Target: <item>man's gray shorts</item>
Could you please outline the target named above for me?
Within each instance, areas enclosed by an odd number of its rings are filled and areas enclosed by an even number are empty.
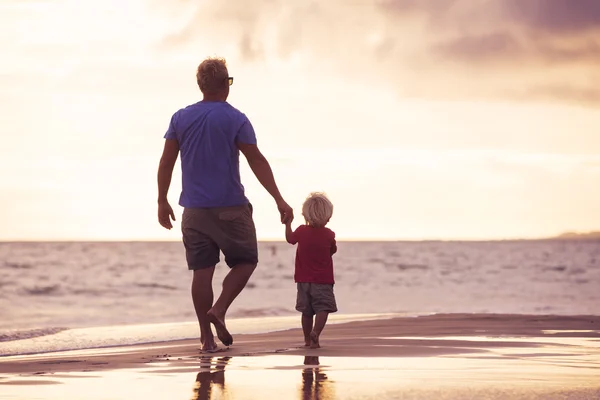
[[[252,216],[252,206],[249,204],[241,206],[216,208],[184,208],[182,220],[182,227],[183,241],[186,252],[186,257],[189,270],[196,270],[212,267],[220,261],[220,250],[224,254],[226,264],[231,268],[241,264],[251,264],[256,265],[258,261],[258,252],[255,226]]]
[[[319,312],[324,312],[333,313],[337,311],[337,307],[333,289],[334,284],[323,284],[299,282],[297,285],[297,293],[296,310],[306,315],[313,315]]]

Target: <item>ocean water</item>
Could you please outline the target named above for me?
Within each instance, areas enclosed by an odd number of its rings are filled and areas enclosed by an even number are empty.
[[[546,240],[538,241],[447,242],[341,242],[334,258],[336,282],[335,289],[340,314],[393,313],[416,315],[435,313],[513,313],[570,315],[581,314],[600,314],[600,240]],[[65,337],[65,331],[94,327],[137,326],[151,324],[178,324],[180,334],[170,334],[169,339],[196,335],[195,316],[190,294],[191,272],[187,270],[183,246],[180,242],[28,242],[24,243],[0,243],[0,355],[4,354],[9,342],[32,343],[31,339]],[[262,242],[260,246],[260,264],[247,287],[230,309],[229,318],[296,316],[293,274],[295,247],[281,242]],[[217,266],[213,285],[216,296],[220,291],[220,283],[229,269],[222,263]]]

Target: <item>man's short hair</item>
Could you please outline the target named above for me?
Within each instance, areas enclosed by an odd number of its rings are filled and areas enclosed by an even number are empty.
[[[204,93],[216,92],[228,85],[228,72],[225,58],[214,57],[210,57],[206,59],[198,66],[196,75],[199,88]]]

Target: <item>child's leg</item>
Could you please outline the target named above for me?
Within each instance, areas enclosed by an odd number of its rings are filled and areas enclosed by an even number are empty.
[[[311,342],[311,348],[320,348],[319,338],[326,324],[329,314],[333,312],[337,312],[337,307],[333,290],[333,284],[314,284],[311,288],[312,307],[316,314],[314,326],[310,336]]]
[[[313,328],[313,318],[314,312],[311,306],[311,302],[309,292],[310,287],[310,283],[297,283],[297,289],[296,310],[302,313],[301,322],[305,340],[305,345],[310,347],[310,334]]]
[[[310,348],[320,348],[319,339],[320,335],[324,328],[326,324],[328,318],[329,312],[325,311],[320,312],[316,313],[314,327],[310,335]]]
[[[302,327],[304,335],[305,341],[305,346],[308,346],[307,347],[311,345],[310,336],[311,333],[313,329],[313,316],[308,314],[303,313],[301,321],[302,321]]]

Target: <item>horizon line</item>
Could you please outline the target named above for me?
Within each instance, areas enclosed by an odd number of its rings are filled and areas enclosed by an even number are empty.
[[[507,237],[503,238],[499,237],[495,238],[341,238],[337,239],[337,243],[344,242],[482,242],[505,241],[532,241],[555,240],[572,240],[599,239],[592,237],[566,237],[559,235],[554,236],[538,237]],[[79,242],[84,243],[109,243],[126,242],[137,243],[146,242],[167,243],[171,242],[176,243],[181,242],[181,239],[143,239],[139,238],[129,239],[97,239],[99,238],[89,239],[82,238],[76,239],[63,238],[55,239],[41,239],[37,238],[31,239],[16,239],[0,239],[0,243],[75,243]],[[258,243],[286,243],[286,239],[276,238],[278,239],[268,238],[263,239],[258,239]]]

